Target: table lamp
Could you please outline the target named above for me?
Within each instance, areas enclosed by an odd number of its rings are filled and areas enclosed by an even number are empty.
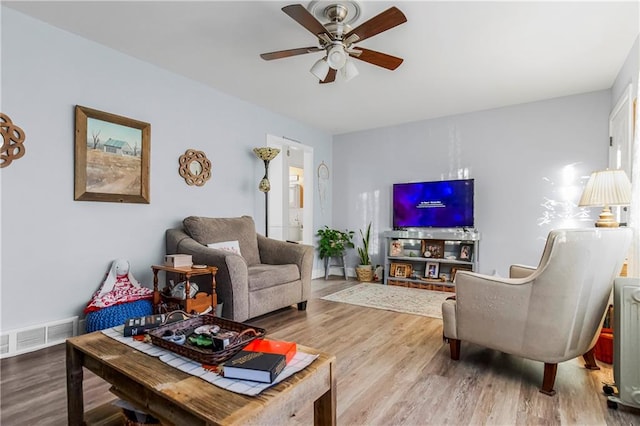
[[[265,173],[263,178],[259,183],[258,188],[260,191],[265,193],[265,236],[268,237],[268,193],[270,190],[270,183],[268,179],[268,172],[269,162],[275,158],[279,153],[281,149],[269,147],[259,147],[252,150],[259,159],[263,160],[265,168]]]
[[[613,205],[626,205],[630,204],[631,196],[631,184],[625,172],[619,169],[611,170],[606,170],[593,172],[588,181],[578,205],[582,207],[588,207],[599,206],[603,208],[595,227],[619,227],[619,223],[615,219],[609,207]]]

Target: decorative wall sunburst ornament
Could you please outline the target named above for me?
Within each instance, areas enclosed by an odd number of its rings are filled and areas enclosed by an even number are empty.
[[[0,169],[10,165],[12,161],[21,158],[25,153],[25,148],[23,144],[25,137],[24,131],[19,127],[13,124],[12,120],[5,113],[0,113],[0,134],[2,137],[2,146],[0,150]]]
[[[189,149],[179,159],[179,173],[185,180],[188,185],[202,186],[211,178],[211,163],[207,158],[205,152]]]

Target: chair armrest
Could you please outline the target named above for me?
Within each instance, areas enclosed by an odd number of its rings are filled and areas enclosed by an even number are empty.
[[[532,273],[536,271],[536,267],[529,266],[523,265],[515,264],[510,266],[509,273],[509,278],[525,278],[532,274]]]
[[[455,334],[458,339],[480,344],[508,353],[518,353],[527,335],[526,329],[531,308],[529,304],[531,296],[532,284],[539,274],[533,274],[526,278],[514,279],[481,274],[468,271],[458,271],[455,276],[456,296],[455,324],[456,330]]]
[[[257,233],[258,243],[258,247],[262,264],[296,264],[300,272],[300,278],[302,282],[302,301],[306,301],[310,298],[311,288],[311,282],[314,254],[314,248],[309,245],[292,243],[271,239]]]
[[[268,238],[258,234],[258,247],[262,263],[275,265],[282,264],[297,264],[302,271],[304,262],[309,256],[313,257],[313,247],[308,245],[292,243]]]

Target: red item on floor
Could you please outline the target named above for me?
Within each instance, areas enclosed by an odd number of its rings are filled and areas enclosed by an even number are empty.
[[[613,362],[613,330],[609,328],[603,328],[598,339],[594,348],[595,355],[596,359],[605,363],[612,364]]]

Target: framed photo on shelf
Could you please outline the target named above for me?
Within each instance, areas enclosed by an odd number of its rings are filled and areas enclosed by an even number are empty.
[[[459,248],[458,259],[459,260],[471,262],[473,257],[473,244],[463,243],[461,243]]]
[[[422,240],[422,253],[425,258],[444,258],[444,252],[445,244],[444,240]]]
[[[455,268],[451,268],[450,281],[453,282],[454,282],[456,274],[459,271],[471,271],[473,270],[469,267],[453,267]]]
[[[439,275],[438,276],[439,270],[439,263],[437,262],[428,262],[426,263],[425,272],[425,277],[428,278],[437,279]]]
[[[394,257],[399,257],[404,255],[403,242],[402,240],[392,240],[390,244],[389,252],[389,256]]]
[[[390,276],[398,278],[410,278],[412,271],[412,265],[407,263],[391,263],[390,270]]]

